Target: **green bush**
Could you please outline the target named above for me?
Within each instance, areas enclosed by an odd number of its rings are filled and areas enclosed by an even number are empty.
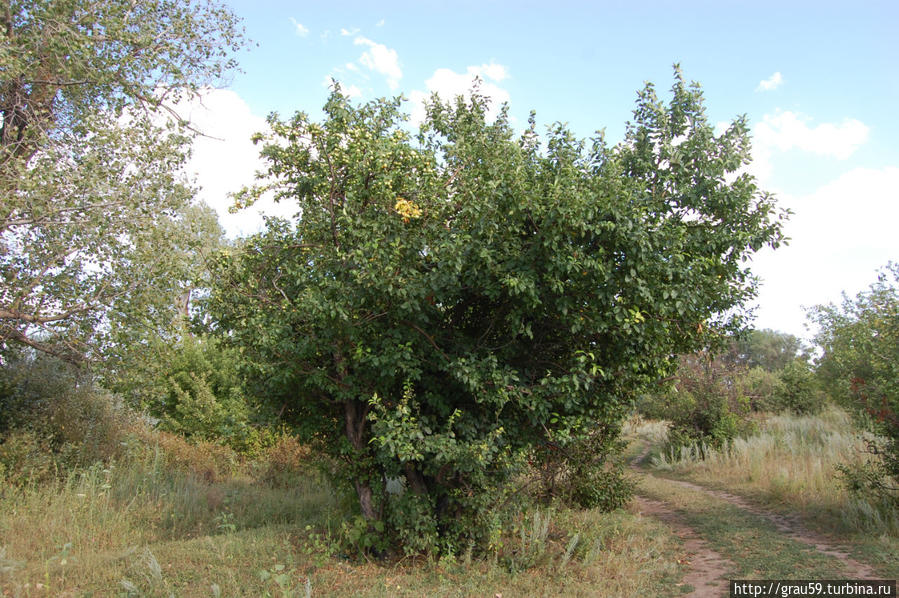
[[[738,383],[743,371],[731,363],[713,357],[705,352],[681,357],[676,381],[669,393],[677,407],[671,415],[667,442],[664,450],[670,458],[679,458],[684,449],[692,451],[695,458],[705,458],[707,449],[726,450],[736,437],[753,432],[755,426],[748,418],[750,410],[750,400],[744,396]]]
[[[845,297],[841,305],[818,306],[812,313],[821,330],[816,339],[823,351],[816,370],[819,379],[831,398],[857,415],[859,422],[876,435],[868,441],[868,449],[875,459],[869,467],[855,472],[845,471],[850,490],[899,506],[899,263],[890,263],[869,290],[858,294],[854,299]]]
[[[824,405],[824,395],[820,388],[813,372],[806,362],[797,359],[787,364],[779,374],[780,382],[774,394],[774,401],[773,405],[777,411],[787,410],[799,415],[811,415],[819,413]]]
[[[626,443],[619,439],[620,427],[616,426],[601,426],[563,441],[545,443],[536,450],[533,462],[536,478],[539,483],[538,498],[545,502],[556,499],[568,505],[610,511],[623,506],[629,502],[633,494],[634,484],[624,473],[621,455]]]
[[[743,394],[749,401],[752,411],[765,411],[774,412],[779,411],[778,398],[782,393],[782,381],[779,375],[756,365],[739,377],[738,383]]]
[[[271,441],[264,427],[254,423],[256,414],[247,397],[238,368],[239,358],[235,350],[223,347],[217,340],[203,336],[186,336],[170,346],[159,341],[150,352],[153,359],[124,364],[121,372],[109,379],[112,387],[157,420],[159,429],[179,434],[195,442],[201,441],[223,443],[243,454],[254,455]]]

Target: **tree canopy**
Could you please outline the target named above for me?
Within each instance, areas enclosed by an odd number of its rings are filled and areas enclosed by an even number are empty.
[[[187,269],[203,237],[217,234],[218,226],[209,210],[192,206],[193,192],[180,173],[191,133],[165,106],[220,80],[235,66],[230,54],[243,42],[233,14],[215,3],[184,0],[119,1],[115,0],[11,1],[0,13],[0,270],[0,348],[14,342],[70,358],[81,357],[103,337],[126,326],[154,326],[171,319],[175,297],[189,276]]]
[[[737,337],[729,351],[729,358],[737,363],[751,368],[759,367],[769,372],[780,372],[796,359],[808,360],[808,350],[799,338],[794,335],[769,329],[761,330],[751,330]]]
[[[222,257],[212,310],[221,334],[240,348],[260,394],[274,401],[306,441],[339,463],[339,473],[355,490],[362,514],[375,529],[393,531],[408,550],[452,550],[490,534],[490,510],[505,502],[507,479],[533,447],[546,441],[558,444],[619,422],[637,392],[670,371],[672,356],[705,347],[712,335],[743,326],[742,305],[756,290],[745,259],[763,246],[781,243],[781,212],[741,169],[749,160],[748,126],[741,117],[719,136],[706,118],[700,89],[676,74],[670,102],[661,101],[651,84],[641,91],[624,142],[610,148],[601,136],[581,141],[559,123],[540,136],[534,118],[518,137],[505,109],[491,122],[486,99],[474,90],[470,101],[430,102],[418,136],[408,134],[398,100],[379,100],[356,106],[336,88],[325,106],[325,119],[319,124],[301,112],[286,120],[272,115],[269,134],[259,136],[269,168],[263,183],[238,197],[241,206],[271,189],[280,201],[296,202],[300,216],[293,222],[270,220],[266,231],[249,239],[241,250]],[[402,478],[405,491],[388,493],[385,480]]]

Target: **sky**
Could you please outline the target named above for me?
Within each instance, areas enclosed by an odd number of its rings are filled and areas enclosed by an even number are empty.
[[[241,68],[222,89],[211,90],[183,110],[206,136],[196,141],[189,169],[201,188],[200,197],[215,208],[231,237],[253,233],[263,225],[261,213],[292,216],[294,207],[265,201],[250,210],[230,215],[228,193],[253,182],[254,172],[263,166],[249,136],[265,129],[265,117],[274,111],[286,117],[299,110],[319,119],[332,78],[359,102],[402,94],[414,122],[421,114],[421,101],[435,91],[448,99],[469,89],[475,75],[483,80],[482,91],[499,103],[508,101],[513,122],[524,126],[531,109],[537,112],[538,126],[563,121],[581,138],[603,129],[612,144],[621,139],[639,89],[651,80],[665,99],[672,83],[672,64],[680,64],[686,78],[701,83],[710,120],[722,126],[745,113],[752,129],[754,162],[749,169],[761,188],[776,195],[779,205],[795,212],[785,229],[790,245],[757,253],[749,267],[761,280],[754,325],[810,338],[805,307],[840,301],[843,291],[853,296],[875,281],[878,270],[899,255],[899,2],[704,1],[584,2],[419,1],[415,2],[293,2],[233,0],[227,3],[242,20],[251,44],[237,56]]]

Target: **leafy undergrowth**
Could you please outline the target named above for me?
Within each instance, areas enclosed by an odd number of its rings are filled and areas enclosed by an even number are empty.
[[[857,464],[866,458],[864,438],[853,426],[848,414],[834,407],[829,407],[818,416],[775,415],[763,419],[758,434],[737,440],[729,451],[710,451],[706,460],[696,460],[685,455],[682,459],[670,460],[661,455],[659,448],[664,441],[664,427],[658,422],[635,422],[627,430],[634,440],[629,453],[634,457],[648,444],[652,447],[643,464],[651,467],[656,476],[686,479],[703,486],[741,495],[779,514],[798,514],[807,528],[826,534],[847,545],[855,557],[878,567],[891,577],[896,577],[899,570],[899,513],[848,494],[835,467],[842,464]]]
[[[0,490],[0,596],[307,596],[407,596],[560,595],[584,596],[677,594],[679,542],[660,524],[622,510],[611,513],[557,509],[526,512],[504,532],[488,555],[474,558],[373,561],[351,559],[341,552],[338,531],[346,513],[331,488],[311,471],[290,478],[258,474],[267,470],[266,463],[209,476],[207,471],[190,473],[189,451],[174,466],[170,452],[178,450],[177,442],[165,435],[166,446],[143,444],[137,458],[81,469],[58,481],[3,486]]]

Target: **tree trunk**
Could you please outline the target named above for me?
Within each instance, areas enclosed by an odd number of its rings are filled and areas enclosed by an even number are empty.
[[[374,521],[380,519],[379,514],[375,511],[373,503],[373,495],[371,487],[366,481],[360,480],[355,481],[355,487],[359,501],[360,507],[364,518],[369,521]]]
[[[415,467],[413,463],[407,462],[404,466],[405,476],[410,489],[416,494],[421,495],[427,495],[428,491],[426,482],[422,474]]]
[[[364,456],[367,449],[364,432],[365,426],[365,419],[368,410],[367,405],[355,400],[349,400],[344,403],[346,435],[354,451],[360,458]],[[373,493],[370,484],[366,478],[360,476],[354,483],[363,517],[368,520],[378,520],[379,516],[374,508]]]

